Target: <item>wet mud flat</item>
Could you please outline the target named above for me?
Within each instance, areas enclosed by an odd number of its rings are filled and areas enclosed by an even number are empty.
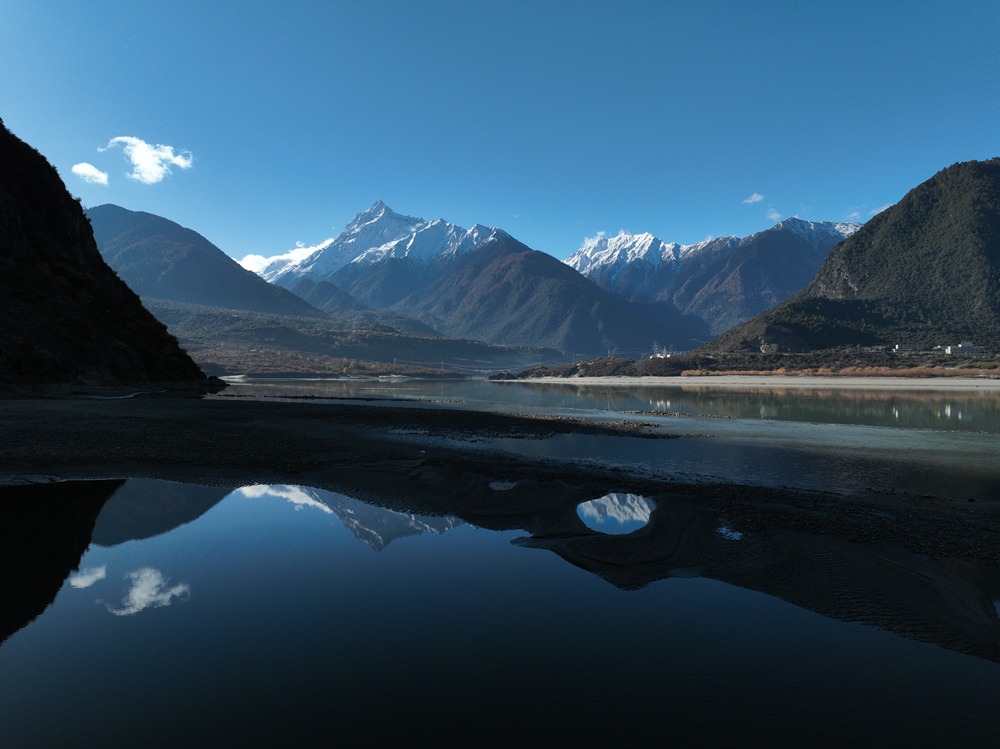
[[[543,517],[608,492],[632,492],[654,498],[659,505],[683,504],[710,510],[746,531],[797,532],[833,536],[849,542],[890,545],[932,557],[1000,563],[1000,501],[979,501],[887,491],[850,494],[770,488],[739,483],[691,483],[611,464],[532,458],[484,449],[479,442],[496,437],[536,440],[562,434],[641,437],[670,440],[641,418],[600,423],[563,417],[513,415],[439,408],[179,398],[135,398],[118,400],[78,399],[0,399],[0,485],[71,479],[155,478],[218,486],[273,483],[301,484],[340,492],[389,508],[428,514],[456,514],[489,528],[524,527],[514,519],[524,516]],[[495,491],[496,482],[507,482],[513,490]],[[448,436],[448,447],[434,440]]]

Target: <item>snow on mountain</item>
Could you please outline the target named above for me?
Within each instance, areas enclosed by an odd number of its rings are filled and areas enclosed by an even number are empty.
[[[674,243],[666,243],[649,233],[629,234],[623,231],[610,239],[601,233],[594,237],[585,239],[582,247],[563,262],[585,275],[597,268],[610,266],[619,267],[634,263],[643,263],[655,268],[664,262],[675,263],[680,259],[681,246]]]
[[[822,246],[830,245],[830,241],[837,243],[851,235],[861,228],[862,224],[853,222],[815,222],[793,217],[778,223],[773,229],[782,229],[787,230],[800,236],[812,245],[814,249],[818,249]]]
[[[607,239],[602,232],[594,237],[586,238],[580,248],[563,262],[588,277],[598,273],[605,279],[612,280],[626,267],[641,264],[656,270],[663,262],[679,266],[705,251],[734,246],[741,240],[736,237],[725,237],[707,240],[689,245],[666,242],[649,233],[631,234],[621,232],[616,236]],[[857,223],[815,222],[792,217],[766,231],[786,230],[800,236],[816,249],[838,242],[855,232],[862,225]]]
[[[500,230],[477,225],[468,230],[440,219],[431,221],[396,213],[380,200],[358,215],[339,236],[318,246],[310,253],[293,252],[268,258],[254,256],[244,259],[244,266],[258,273],[266,280],[285,286],[305,276],[317,281],[326,279],[350,263],[372,264],[391,259],[408,259],[424,266],[444,256],[461,254],[495,237]]]

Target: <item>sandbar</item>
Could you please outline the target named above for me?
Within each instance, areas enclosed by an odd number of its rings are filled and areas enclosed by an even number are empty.
[[[868,390],[908,391],[968,391],[975,390],[1000,392],[1000,378],[970,377],[911,378],[901,377],[861,377],[817,375],[788,376],[784,375],[728,375],[706,376],[693,376],[665,377],[542,377],[514,381],[547,384],[570,384],[633,387],[657,387],[755,389],[768,388],[777,389]]]

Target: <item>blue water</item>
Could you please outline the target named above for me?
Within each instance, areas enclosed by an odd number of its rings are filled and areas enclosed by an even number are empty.
[[[502,745],[553,746],[961,746],[1000,740],[1000,664],[944,646],[823,614],[683,567],[627,590],[545,548],[531,548],[526,531],[487,531],[452,517],[413,516],[308,487],[250,487],[206,498],[205,489],[147,481],[126,483],[105,506],[85,555],[44,614],[0,645],[0,745],[7,747],[99,747]],[[709,518],[704,537],[720,570],[759,542]],[[634,557],[643,543],[641,527],[612,541]]]

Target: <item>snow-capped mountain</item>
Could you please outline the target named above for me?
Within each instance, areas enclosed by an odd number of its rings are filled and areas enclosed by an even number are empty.
[[[780,228],[797,234],[811,244],[815,249],[820,250],[832,242],[831,247],[850,236],[860,229],[862,224],[854,222],[815,222],[802,219],[796,217],[792,217],[781,222],[773,228]]]
[[[710,243],[705,242],[694,245],[682,245],[664,242],[650,233],[632,234],[622,232],[616,236],[609,238],[602,234],[592,238],[587,238],[579,250],[565,260],[566,264],[585,275],[589,274],[598,268],[612,268],[620,270],[628,265],[639,263],[655,268],[662,264],[675,265],[680,263],[684,257]]]
[[[724,237],[689,245],[665,242],[650,234],[621,234],[610,238],[599,235],[584,241],[583,245],[564,262],[605,289],[635,302],[672,302],[683,312],[698,315],[718,334],[776,304],[810,281],[831,248],[861,227],[855,223],[813,222],[791,217],[769,229],[744,238]]]
[[[459,255],[482,244],[498,234],[500,230],[478,225],[468,230],[440,219],[430,221],[394,212],[380,199],[367,210],[357,215],[338,237],[321,244],[305,257],[296,257],[295,252],[279,255],[263,262],[257,261],[258,272],[264,279],[288,288],[301,278],[309,278],[315,281],[327,280],[334,274],[352,263],[371,265],[391,259],[406,260],[422,268],[439,259]]]

